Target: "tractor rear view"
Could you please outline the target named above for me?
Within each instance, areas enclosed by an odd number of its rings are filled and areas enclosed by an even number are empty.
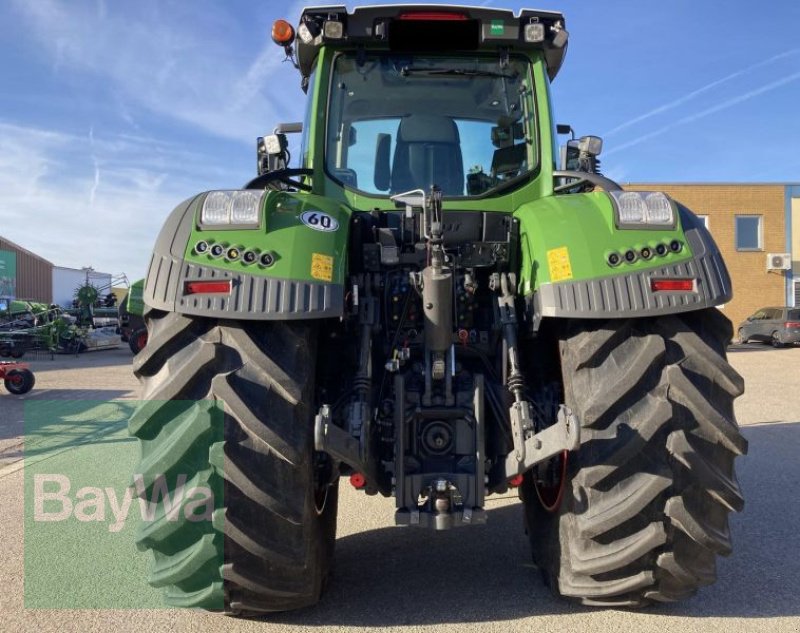
[[[142,494],[150,499],[160,485],[213,491],[214,511],[169,517],[168,507],[140,532],[139,546],[154,553],[151,584],[165,587],[168,603],[247,615],[300,608],[318,601],[333,561],[339,478],[344,475],[357,489],[395,499],[395,522],[410,529],[446,530],[484,524],[486,496],[518,488],[535,561],[554,592],[588,605],[625,606],[680,600],[715,579],[716,557],[731,553],[728,514],[744,506],[732,463],[748,449],[734,419],[733,400],[744,391],[742,380],[725,359],[732,326],[716,307],[732,298],[729,276],[712,237],[693,213],[661,192],[626,192],[596,172],[599,139],[587,137],[568,145],[564,162],[579,170],[558,170],[549,88],[563,62],[568,36],[561,13],[413,5],[306,9],[296,27],[277,21],[272,36],[297,68],[308,100],[304,123],[282,124],[257,143],[258,175],[240,189],[204,192],[182,203],[170,215],[156,243],[143,291],[149,342],[133,361],[145,401],[129,425],[142,444]],[[291,168],[287,134],[303,133]]]

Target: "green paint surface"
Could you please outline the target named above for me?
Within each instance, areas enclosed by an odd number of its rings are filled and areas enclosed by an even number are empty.
[[[263,220],[260,228],[231,230],[203,227],[199,226],[199,216],[204,196],[200,196],[194,205],[195,224],[185,251],[185,261],[206,266],[211,266],[237,273],[243,273],[259,276],[343,284],[346,273],[348,230],[352,211],[347,205],[323,196],[299,192],[293,193],[272,191],[265,197],[262,208]],[[241,260],[229,262],[222,258],[214,258],[208,253],[198,253],[194,247],[201,240],[211,244],[220,243],[226,248],[234,246],[242,250],[253,250],[259,253],[271,252],[275,263],[267,267],[256,264],[247,265]],[[319,211],[335,219],[338,223],[337,231],[325,232],[314,229],[301,222],[301,215],[311,211]],[[333,264],[329,279],[322,278],[313,264],[321,258],[332,258]]]
[[[544,283],[563,281],[576,281],[642,271],[691,259],[692,254],[680,224],[671,230],[620,230],[615,227],[613,206],[609,196],[601,192],[546,197],[521,205],[514,214],[520,221],[523,254],[520,290],[526,295]],[[613,251],[621,253],[631,248],[638,250],[645,246],[653,247],[660,242],[668,242],[676,238],[684,243],[681,253],[671,253],[663,257],[655,257],[649,261],[639,260],[632,264],[623,263],[613,268],[608,265],[605,257]],[[552,279],[547,253],[557,249],[567,249],[572,275],[570,279]]]
[[[16,298],[16,253],[9,251],[4,251],[0,250],[0,297],[9,298]]]
[[[27,609],[165,608],[161,590],[150,587],[147,582],[153,556],[137,550],[136,535],[148,521],[137,498],[134,484],[137,465],[140,459],[138,440],[128,435],[128,423],[139,403],[134,401],[105,401],[29,400],[25,402],[24,535],[24,604]],[[128,513],[121,519],[126,495],[131,499]],[[168,483],[179,474],[174,468],[165,473]],[[187,473],[195,470],[193,464],[186,464]],[[113,511],[112,502],[116,502],[117,514]]]
[[[144,312],[144,303],[143,299],[144,279],[141,279],[131,284],[126,300],[127,304],[126,307],[129,313],[135,315],[142,316]]]

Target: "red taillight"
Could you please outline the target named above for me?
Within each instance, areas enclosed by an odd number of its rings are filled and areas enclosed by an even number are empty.
[[[438,21],[463,21],[469,19],[467,15],[460,13],[438,11],[425,11],[421,12],[408,12],[402,13],[397,16],[397,19],[402,20]]]
[[[787,322],[783,325],[787,328],[800,328],[800,322]]]
[[[670,291],[691,292],[695,290],[695,279],[651,279],[650,285],[653,292],[664,291]]]
[[[523,474],[517,474],[508,479],[508,485],[511,487],[519,487],[523,482]]]
[[[364,475],[360,473],[353,473],[349,479],[350,483],[354,488],[359,489],[363,489],[366,485],[366,479]]]
[[[193,281],[185,282],[184,294],[189,295],[193,294],[224,293],[230,294],[231,288],[231,283],[230,279],[225,281]]]

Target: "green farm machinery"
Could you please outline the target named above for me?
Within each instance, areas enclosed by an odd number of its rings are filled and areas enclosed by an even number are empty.
[[[744,383],[725,358],[732,326],[716,307],[731,300],[731,281],[718,249],[703,223],[681,203],[658,191],[627,191],[597,172],[601,139],[589,136],[567,143],[561,158],[549,87],[562,66],[568,39],[565,18],[558,12],[446,6],[392,6],[306,8],[296,25],[277,21],[271,35],[298,70],[307,98],[304,122],[281,124],[257,142],[257,175],[241,188],[203,192],[184,201],[168,216],[154,248],[142,295],[149,340],[133,361],[145,399],[129,428],[141,440],[143,496],[180,481],[213,492],[214,508],[144,525],[137,543],[155,556],[150,583],[166,589],[168,603],[248,615],[299,608],[318,602],[334,559],[339,480],[343,477],[357,490],[394,499],[394,522],[409,529],[464,529],[487,522],[486,497],[517,490],[535,563],[555,593],[587,605],[628,608],[683,599],[716,579],[716,557],[732,552],[727,515],[744,507],[733,464],[748,448],[734,417],[733,403]],[[291,162],[288,135],[302,135]]]

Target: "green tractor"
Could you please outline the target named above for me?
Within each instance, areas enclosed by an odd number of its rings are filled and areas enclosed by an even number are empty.
[[[118,319],[121,338],[123,342],[127,342],[134,355],[143,349],[147,342],[147,330],[142,316],[144,311],[143,295],[144,279],[131,283],[128,291],[118,308]]]
[[[563,14],[545,11],[410,5],[305,9],[296,28],[278,20],[271,34],[297,68],[308,97],[304,123],[283,124],[257,143],[258,175],[240,189],[200,193],[177,206],[157,238],[143,292],[149,341],[133,362],[145,399],[129,426],[141,441],[140,494],[150,499],[202,488],[213,495],[214,509],[180,513],[165,502],[139,535],[139,546],[155,554],[150,583],[166,588],[167,602],[247,615],[300,608],[318,602],[333,562],[339,477],[366,493],[395,498],[395,522],[411,529],[464,529],[487,522],[486,496],[518,490],[535,563],[554,592],[587,605],[629,607],[680,600],[715,580],[717,556],[732,552],[728,515],[744,506],[733,463],[748,448],[734,418],[733,400],[743,392],[743,381],[725,359],[732,326],[716,307],[731,300],[731,280],[712,237],[693,213],[661,192],[626,192],[596,171],[600,139],[588,136],[568,144],[560,161],[549,87],[561,67],[568,40]],[[288,133],[303,134],[291,167]]]

